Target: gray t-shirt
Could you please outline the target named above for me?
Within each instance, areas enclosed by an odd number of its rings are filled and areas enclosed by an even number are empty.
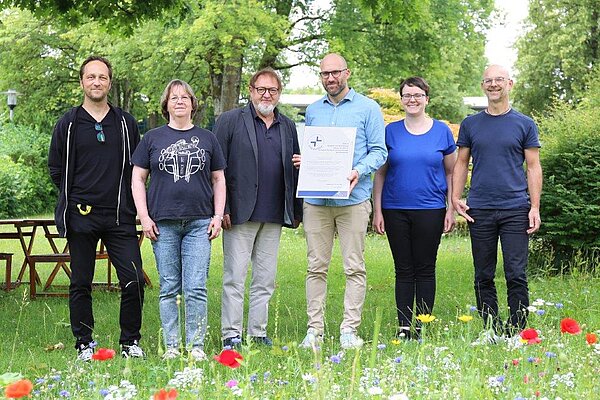
[[[524,167],[525,155],[525,149],[529,148],[540,147],[537,127],[532,119],[514,110],[510,110],[507,114],[497,116],[489,115],[484,111],[466,118],[461,122],[457,146],[470,148],[473,161],[473,168],[470,188],[467,202],[470,207],[476,209],[507,209],[530,208],[527,183]]]
[[[150,170],[150,181],[147,194],[147,199],[149,214],[152,219],[156,221],[171,219],[190,219],[209,218],[214,215],[213,194],[211,176],[212,171],[223,170],[226,164],[221,148],[215,136],[212,132],[195,126],[188,130],[177,130],[166,125],[147,132],[142,138],[132,157],[132,163],[139,167]]]

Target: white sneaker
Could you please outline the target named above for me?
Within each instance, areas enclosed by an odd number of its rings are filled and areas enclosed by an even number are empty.
[[[192,360],[196,362],[203,361],[207,359],[207,357],[205,353],[202,348],[198,347],[194,347],[188,353]]]
[[[504,342],[505,338],[496,334],[492,329],[488,330],[482,331],[477,339],[470,344],[473,346],[481,346],[499,344]]]
[[[342,349],[356,349],[362,347],[364,343],[363,339],[356,335],[352,328],[344,328],[341,330],[340,341]]]
[[[511,349],[517,349],[523,346],[524,343],[527,343],[521,338],[520,334],[518,334],[513,336],[506,339],[506,343],[508,348]]]
[[[94,353],[94,349],[97,345],[95,341],[85,344],[81,344],[77,350],[78,353],[77,360],[86,362],[91,361],[92,357]]]
[[[145,354],[139,344],[137,340],[136,340],[130,345],[122,345],[121,348],[121,354],[123,358],[145,358]]]
[[[319,332],[314,328],[308,328],[307,333],[305,337],[301,343],[300,342],[299,347],[304,348],[309,348],[316,349],[323,341],[323,336],[317,333]]]
[[[162,357],[163,360],[170,360],[175,359],[181,356],[181,354],[177,348],[173,347],[169,347],[165,352]]]

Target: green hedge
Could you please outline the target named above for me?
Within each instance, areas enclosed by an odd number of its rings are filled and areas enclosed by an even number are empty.
[[[538,248],[545,253],[554,253],[556,267],[576,254],[595,254],[600,248],[600,116],[596,110],[590,108],[570,109],[563,107],[555,109],[551,116],[543,118],[539,121],[542,143],[541,160],[544,173],[544,186],[541,201],[542,226],[540,230],[540,236],[543,243]]]
[[[50,134],[40,132],[33,128],[11,125],[0,126],[0,218],[8,218],[30,216],[51,212],[53,210],[56,199],[56,191],[50,179],[47,168],[47,155],[50,138]]]

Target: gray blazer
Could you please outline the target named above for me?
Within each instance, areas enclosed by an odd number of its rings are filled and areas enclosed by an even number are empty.
[[[256,132],[250,104],[246,106],[225,112],[217,120],[213,130],[220,144],[227,163],[225,171],[227,194],[225,213],[230,215],[232,224],[242,224],[248,221],[254,210],[258,188],[258,158]],[[298,222],[302,221],[302,200],[295,197],[298,178],[298,170],[292,165],[292,154],[300,154],[297,132],[294,122],[279,113],[282,150],[282,161],[285,186],[284,227],[296,227]]]

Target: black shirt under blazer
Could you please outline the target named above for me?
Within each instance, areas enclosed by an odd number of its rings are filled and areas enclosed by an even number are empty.
[[[227,163],[225,171],[227,194],[225,213],[230,215],[232,224],[242,224],[248,221],[252,214],[255,206],[258,188],[258,152],[255,126],[250,105],[225,112],[217,120],[213,130],[220,144]],[[302,200],[295,197],[298,179],[298,170],[292,165],[292,154],[300,154],[297,132],[295,122],[279,113],[282,151],[282,163],[284,171],[285,193],[284,222],[283,226],[290,227],[295,227],[294,221],[302,221]]]

